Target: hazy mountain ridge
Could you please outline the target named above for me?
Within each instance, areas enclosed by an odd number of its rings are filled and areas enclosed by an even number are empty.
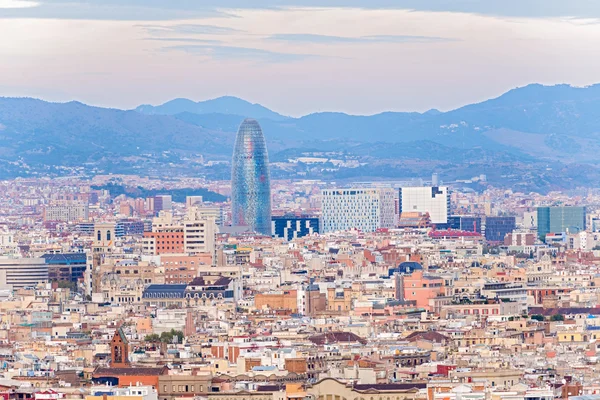
[[[288,118],[259,104],[254,104],[233,96],[224,96],[219,98],[203,101],[195,102],[191,100],[182,98],[175,99],[158,106],[146,105],[139,106],[134,110],[143,114],[154,115],[172,115],[184,113],[205,114],[224,114],[248,116],[255,118],[268,118],[274,120],[284,120]]]
[[[123,110],[94,107],[77,102],[52,103],[30,98],[0,98],[0,171],[20,171],[19,163],[47,168],[62,166],[95,165],[107,172],[160,170],[160,165],[170,165],[175,171],[184,160],[194,160],[201,155],[208,158],[226,159],[230,157],[237,128],[245,116],[258,119],[266,136],[270,152],[274,155],[288,149],[294,149],[290,154],[301,154],[304,149],[323,149],[339,151],[369,160],[417,160],[462,163],[475,159],[482,163],[530,162],[543,159],[557,161],[596,163],[600,145],[600,84],[578,89],[567,85],[545,86],[535,84],[512,90],[496,98],[445,112],[433,110],[424,113],[410,112],[386,112],[369,116],[358,116],[335,112],[316,113],[297,118],[286,117],[263,106],[232,97],[226,97],[200,102],[179,98],[159,106],[141,106],[134,110]],[[219,172],[226,180],[227,168]]]

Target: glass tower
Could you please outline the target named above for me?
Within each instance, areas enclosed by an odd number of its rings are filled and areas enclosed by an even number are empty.
[[[577,207],[564,206],[560,207],[538,207],[537,211],[538,221],[538,236],[543,240],[548,233],[564,233],[562,232],[576,233],[586,229],[586,211],[585,207]]]
[[[232,221],[234,226],[248,226],[255,232],[271,236],[271,197],[268,155],[265,140],[260,125],[254,119],[245,119],[240,126],[236,138],[232,163]]]

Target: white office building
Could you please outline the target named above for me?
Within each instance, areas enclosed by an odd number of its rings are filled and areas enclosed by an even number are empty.
[[[399,189],[399,209],[400,213],[405,212],[414,212],[429,213],[431,224],[447,224],[450,211],[450,193],[447,187],[404,187]]]
[[[349,189],[330,189],[322,190],[322,211],[321,224],[323,233],[356,229],[366,232],[373,232],[380,228],[393,228],[395,224],[395,206],[394,202],[395,192],[392,188],[351,188]]]
[[[4,287],[9,284],[14,290],[27,287],[35,287],[38,283],[48,283],[48,266],[44,258],[22,258],[0,257],[0,286]]]

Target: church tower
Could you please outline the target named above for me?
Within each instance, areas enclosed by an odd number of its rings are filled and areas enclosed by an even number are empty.
[[[118,328],[111,342],[111,359],[110,368],[129,368],[130,366],[128,356],[128,352],[129,348],[128,341],[124,332],[123,332],[122,328]]]

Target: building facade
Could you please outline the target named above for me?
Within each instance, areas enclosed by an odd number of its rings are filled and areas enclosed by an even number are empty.
[[[448,187],[404,187],[399,189],[399,209],[400,213],[405,212],[414,212],[429,213],[431,224],[447,224],[450,211],[450,199]]]
[[[485,237],[487,241],[494,242],[504,242],[505,237],[510,233],[516,228],[516,221],[515,217],[487,217],[485,224]]]
[[[34,287],[38,284],[48,282],[48,265],[44,258],[14,258],[4,257],[0,259],[0,284],[5,285],[11,285],[14,289],[18,289],[28,287]]]
[[[260,125],[254,119],[245,119],[238,130],[235,144],[232,163],[232,221],[234,226],[248,226],[254,231],[262,234],[271,236],[271,199],[269,165],[266,143]]]
[[[327,189],[321,191],[322,209],[322,219],[321,228],[324,233],[357,229],[366,232],[373,232],[381,228],[393,228],[395,224],[394,188],[351,188],[349,189]]]
[[[272,228],[273,236],[277,238],[283,238],[287,240],[291,240],[295,238],[298,238],[320,232],[319,223],[319,218],[314,216],[295,215],[276,216],[272,216]]]
[[[47,221],[70,222],[85,221],[89,218],[89,208],[88,203],[80,202],[59,201],[45,207],[44,214],[44,220]]]
[[[565,232],[572,233],[577,233],[586,229],[586,211],[585,207],[537,207],[538,236],[542,239],[549,233],[561,233]]]

